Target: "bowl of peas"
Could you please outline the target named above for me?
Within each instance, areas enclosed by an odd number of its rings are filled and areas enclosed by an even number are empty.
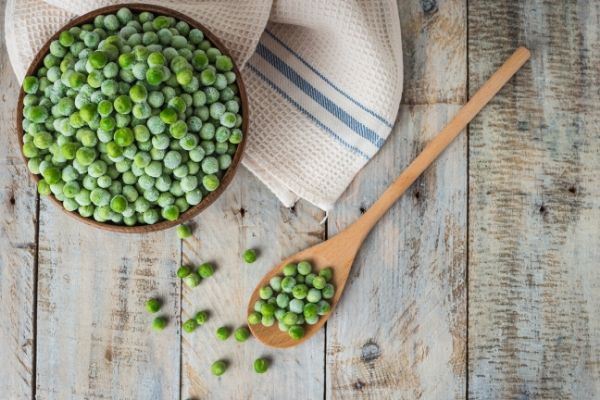
[[[241,75],[230,54],[217,37],[197,21],[168,8],[143,4],[119,4],[98,9],[74,19],[53,35],[38,52],[24,78],[17,104],[17,133],[23,156],[40,194],[47,197],[71,216],[86,224],[112,231],[138,233],[161,230],[178,225],[197,215],[215,201],[232,180],[243,154],[248,128],[248,101]]]

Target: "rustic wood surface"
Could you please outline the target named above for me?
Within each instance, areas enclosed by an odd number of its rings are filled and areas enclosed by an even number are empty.
[[[35,381],[34,371],[35,357],[35,306],[37,255],[36,235],[37,221],[37,195],[33,181],[29,179],[27,169],[22,160],[18,146],[14,139],[15,114],[14,107],[19,86],[6,56],[5,40],[0,40],[0,280],[0,307],[4,315],[0,324],[0,389],[3,397],[15,399],[22,398],[33,398]],[[4,32],[4,2],[0,0],[0,32]]]
[[[469,2],[469,86],[471,92],[494,70],[496,58],[507,56],[518,43],[532,49],[531,60],[506,89],[470,126],[469,197],[469,393],[472,398],[596,399],[600,397],[600,29],[600,3],[592,1],[517,1]]]
[[[173,230],[137,236],[102,232],[75,222],[43,198],[40,202],[15,145],[14,110],[18,88],[0,39],[0,305],[5,312],[0,328],[0,389],[5,399],[208,399],[255,398],[341,399],[556,398],[590,399],[600,397],[600,223],[600,3],[591,1],[469,2],[462,0],[399,0],[405,67],[405,91],[396,126],[384,148],[358,176],[323,225],[323,212],[302,201],[291,209],[284,208],[258,180],[242,168],[224,195],[196,219],[195,237],[181,243]],[[532,60],[469,127],[469,139],[462,135],[389,212],[365,243],[352,272],[344,297],[324,330],[296,349],[273,351],[252,340],[242,344],[216,341],[214,331],[219,325],[243,325],[246,300],[260,276],[282,258],[338,232],[361,214],[475,91],[519,44],[531,48]],[[173,274],[180,262],[195,264],[211,260],[218,266],[215,275],[193,290],[182,287]],[[163,333],[149,332],[150,317],[142,307],[149,293],[165,299],[164,313],[170,316],[170,325]],[[179,323],[203,308],[211,311],[211,320],[193,335],[182,334]],[[210,363],[220,357],[232,363],[228,374],[218,379],[209,374]],[[271,357],[273,365],[266,376],[257,376],[250,365],[257,356]],[[247,247],[256,247],[261,255],[256,264],[244,266],[238,255]],[[0,0],[0,29],[4,20],[4,0]]]

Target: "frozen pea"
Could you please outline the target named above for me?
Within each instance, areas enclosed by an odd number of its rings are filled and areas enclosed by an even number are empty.
[[[202,171],[206,174],[213,174],[219,171],[219,164],[218,160],[214,157],[210,156],[209,157],[205,157],[202,161],[201,165]]]
[[[203,125],[202,126],[200,130],[200,137],[204,140],[212,140],[214,137],[216,132],[215,127],[212,123],[207,123]]]
[[[167,152],[163,160],[164,164],[166,167],[174,170],[175,169],[180,165],[182,161],[182,156],[180,155],[182,154],[177,151],[172,150],[172,151]]]
[[[219,187],[220,183],[219,179],[216,175],[210,174],[211,175],[207,175],[202,178],[202,183],[204,187],[207,191],[211,192],[215,190]]]
[[[188,131],[188,127],[186,123],[184,121],[180,120],[175,122],[169,126],[169,132],[173,138],[177,139],[181,139],[185,137],[186,136]]]

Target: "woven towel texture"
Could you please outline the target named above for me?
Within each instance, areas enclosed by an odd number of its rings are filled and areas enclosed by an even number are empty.
[[[242,70],[250,103],[250,128],[244,164],[289,207],[302,197],[325,210],[330,210],[357,173],[380,149],[394,124],[402,91],[402,50],[398,12],[395,0],[162,0],[146,2],[175,9],[199,21],[221,38]],[[8,0],[5,13],[6,39],[10,61],[18,78],[22,80],[29,64],[37,51],[50,36],[72,18],[100,7],[125,1],[91,0]]]

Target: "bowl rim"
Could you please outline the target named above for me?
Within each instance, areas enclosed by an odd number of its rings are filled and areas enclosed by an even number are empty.
[[[198,215],[212,204],[227,189],[238,169],[246,146],[249,120],[249,108],[246,90],[242,76],[236,64],[234,63],[233,70],[236,75],[236,82],[238,86],[241,105],[241,114],[243,118],[241,129],[242,133],[242,140],[238,145],[230,166],[223,177],[218,188],[204,197],[200,203],[181,213],[178,219],[174,221],[163,220],[154,224],[129,226],[125,225],[119,225],[108,222],[100,222],[82,216],[76,212],[66,210],[60,201],[52,193],[47,197],[66,214],[87,225],[108,231],[126,233],[140,233],[153,232],[171,228],[182,224]],[[72,19],[53,34],[37,52],[27,71],[25,76],[33,75],[43,64],[43,59],[48,52],[51,42],[57,39],[61,32],[82,24],[93,22],[94,18],[99,15],[113,13],[122,8],[128,8],[133,12],[139,13],[145,11],[170,16],[187,23],[192,27],[201,30],[209,41],[225,55],[231,56],[230,52],[215,34],[198,21],[173,9],[157,5],[137,3],[124,3],[111,5],[99,8]],[[26,94],[21,83],[16,112],[16,128],[21,155],[27,167],[28,161],[23,152],[23,141],[24,133],[22,124],[23,118],[23,101]],[[37,191],[37,183],[41,179],[39,175],[33,173],[27,168],[28,173],[35,181]]]

